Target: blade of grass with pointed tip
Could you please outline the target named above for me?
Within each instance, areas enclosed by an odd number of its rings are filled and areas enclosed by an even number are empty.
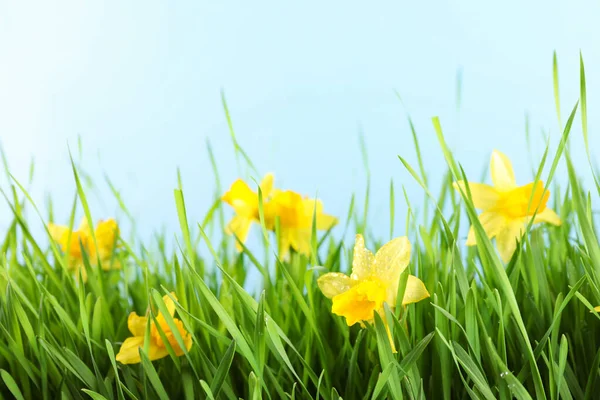
[[[525,347],[525,353],[529,360],[530,367],[534,373],[533,379],[536,390],[536,396],[540,399],[546,399],[543,383],[539,369],[536,363],[532,348],[530,342],[527,329],[524,323],[516,297],[505,270],[497,256],[488,237],[479,220],[473,204],[469,199],[471,198],[468,180],[463,171],[456,169],[456,164],[451,153],[446,144],[442,134],[438,118],[434,117],[434,125],[438,134],[438,138],[447,162],[453,172],[455,181],[462,179],[465,183],[467,193],[460,189],[461,194],[465,200],[465,206],[475,232],[479,252],[488,261],[484,264],[489,264],[500,286],[501,291],[507,299],[507,303],[513,315]]]
[[[24,400],[23,394],[21,392],[17,384],[13,378],[8,372],[3,369],[0,369],[0,375],[6,386],[14,397],[18,400]]]
[[[553,56],[553,77],[554,97],[557,117],[559,126],[562,127],[561,116],[560,98],[559,89],[559,81],[558,64],[556,51],[554,51]]]
[[[211,382],[210,389],[214,396],[218,397],[224,382],[228,375],[235,355],[236,346],[235,341],[232,341],[230,345],[222,356],[221,361],[213,378]]]

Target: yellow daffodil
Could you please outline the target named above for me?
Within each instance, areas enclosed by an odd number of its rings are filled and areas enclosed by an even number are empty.
[[[116,248],[117,240],[119,236],[119,229],[115,219],[100,220],[96,226],[95,230],[90,226],[84,216],[77,231],[70,231],[68,227],[57,225],[50,223],[48,227],[50,234],[53,239],[68,256],[68,267],[77,273],[81,270],[82,276],[85,282],[87,279],[87,274],[85,268],[83,268],[83,255],[82,250],[85,252],[91,265],[96,265],[99,258],[104,271],[113,268],[119,268],[120,264],[117,262],[110,262]],[[92,231],[96,239],[95,243],[92,235]]]
[[[223,195],[221,199],[228,204],[233,207],[236,214],[228,224],[226,228],[226,233],[230,235],[235,235],[243,243],[246,241],[250,227],[253,222],[259,222],[259,202],[258,193],[253,191],[243,180],[239,179],[233,183],[228,192]],[[272,174],[267,174],[260,183],[260,187],[264,202],[266,202],[272,191],[274,178]],[[236,247],[240,252],[243,247],[236,241]]]
[[[491,156],[490,167],[493,186],[479,183],[468,182],[474,206],[484,211],[478,217],[489,239],[496,238],[496,244],[503,262],[508,262],[516,248],[516,242],[520,240],[528,223],[536,212],[533,223],[540,223],[544,222],[560,226],[561,221],[558,215],[546,205],[551,192],[544,190],[543,181],[534,182],[523,186],[517,186],[511,162],[505,155],[498,151],[494,151]],[[473,227],[470,228],[466,245],[471,246],[476,244],[476,240]],[[466,194],[466,187],[463,181],[455,182],[455,188],[462,189]]]
[[[135,312],[131,312],[128,318],[128,328],[133,336],[124,341],[115,359],[123,364],[131,364],[141,362],[139,349],[144,347],[144,341],[146,328],[148,321],[148,316],[140,317]],[[154,321],[150,319],[150,336],[148,356],[149,360],[156,360],[164,357],[169,354],[165,344]],[[156,321],[177,356],[183,355],[184,351],[179,345],[163,314],[159,312]],[[185,329],[181,320],[173,318],[174,322],[188,352],[192,345],[192,340],[191,336]],[[172,318],[175,311],[175,305],[172,299],[167,295],[162,298]],[[171,292],[171,296],[176,299],[175,293]]]
[[[313,219],[313,214],[316,214],[316,229],[321,230],[327,230],[336,225],[338,221],[335,217],[323,213],[323,204],[317,200],[303,197],[297,192],[289,191],[275,191],[270,201],[265,204],[265,223],[268,229],[274,230],[277,218],[279,218],[280,234],[280,256],[284,258],[288,254],[290,246],[296,251],[306,255],[310,255],[310,243]]]
[[[355,242],[352,266],[352,272],[350,276],[340,273],[328,273],[320,277],[317,282],[319,287],[325,296],[333,300],[332,313],[345,317],[347,325],[351,326],[359,322],[373,322],[374,312],[382,313],[384,302],[393,309],[396,305],[396,300],[400,275],[407,267],[410,259],[411,245],[406,237],[400,237],[392,240],[380,248],[374,256],[366,247],[362,235],[358,234]],[[430,296],[422,281],[413,275],[409,275],[402,303],[404,305],[417,302]]]

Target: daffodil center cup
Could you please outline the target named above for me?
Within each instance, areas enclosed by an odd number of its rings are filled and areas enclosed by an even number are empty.
[[[166,339],[174,350],[178,351],[180,348],[171,329],[166,321],[162,315],[156,318],[164,334]],[[156,346],[165,349],[166,345],[161,336],[156,325],[152,322],[151,329],[151,336]],[[185,335],[185,330],[183,329],[183,325],[181,321],[177,319],[174,319],[174,322],[183,338]]]
[[[502,194],[495,208],[496,211],[510,218],[518,218],[532,216],[537,211],[538,214],[544,211],[550,194],[548,190],[544,193],[543,181],[537,181],[517,188]]]
[[[334,314],[346,317],[346,321],[349,327],[360,321],[370,321],[373,317],[373,312],[381,309],[386,298],[386,293],[388,285],[378,278],[374,277],[369,277],[361,281],[349,290],[332,298],[333,303],[332,310]]]

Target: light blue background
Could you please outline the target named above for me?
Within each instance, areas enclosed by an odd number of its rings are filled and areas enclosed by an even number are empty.
[[[473,180],[478,180],[494,147],[506,153],[513,161],[520,183],[531,177],[531,158],[525,144],[525,114],[530,117],[534,162],[538,162],[544,145],[542,131],[549,135],[554,148],[561,134],[555,112],[552,81],[552,52],[559,54],[563,124],[579,95],[579,50],[586,61],[592,151],[597,149],[597,95],[600,91],[599,6],[589,1],[532,2],[508,1],[494,3],[473,1],[407,2],[321,2],[93,1],[37,2],[0,0],[0,138],[15,177],[25,182],[31,157],[35,158],[35,182],[28,188],[43,211],[46,194],[51,192],[57,217],[66,222],[75,190],[69,163],[67,144],[80,165],[97,183],[90,200],[95,219],[121,214],[103,179],[104,172],[110,176],[137,220],[139,233],[147,238],[156,229],[178,230],[172,190],[176,185],[176,168],[181,168],[190,221],[200,221],[215,198],[214,180],[206,149],[207,140],[211,141],[225,186],[248,171],[238,171],[219,95],[224,89],[238,138],[261,172],[275,171],[277,185],[324,199],[326,210],[344,219],[352,192],[363,194],[366,180],[357,135],[362,129],[367,143],[372,179],[372,229],[381,238],[388,236],[389,182],[394,179],[397,196],[397,234],[404,234],[402,223],[406,209],[401,193],[402,184],[418,207],[422,192],[398,161],[398,153],[417,166],[406,115],[410,112],[424,150],[427,172],[432,176],[435,190],[445,165],[429,118],[439,115],[450,146]],[[583,152],[579,114],[573,132],[573,152],[579,156],[580,172],[588,171]],[[462,106],[457,109],[457,75],[462,70]],[[9,220],[8,208],[0,207],[0,226],[5,228]],[[78,157],[77,139],[81,135],[83,155]],[[2,175],[0,185],[6,190],[8,180]],[[564,170],[560,170],[557,179],[564,182]]]

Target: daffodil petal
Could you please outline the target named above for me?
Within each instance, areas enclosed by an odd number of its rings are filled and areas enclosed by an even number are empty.
[[[193,343],[192,339],[192,335],[186,332],[183,332],[186,334],[182,334],[184,344],[188,352],[189,352],[191,348]],[[184,354],[182,349],[180,353]]]
[[[86,235],[89,235],[91,232],[90,226],[86,216],[83,216],[81,220],[79,225],[78,230]]]
[[[233,217],[229,223],[226,228],[226,233],[231,235],[235,235],[242,243],[246,242],[253,219],[238,215]],[[242,251],[242,247],[236,240],[236,247],[238,251]]]
[[[431,297],[425,286],[423,282],[418,278],[409,274],[406,287],[402,301],[403,306],[404,305],[413,303],[418,302],[426,298]]]
[[[281,259],[285,259],[289,256],[290,250],[290,241],[288,237],[288,233],[286,232],[281,232],[279,240],[279,258]]]
[[[49,233],[53,240],[62,245],[61,242],[62,239],[64,234],[68,231],[68,227],[59,225],[56,225],[52,223],[49,223],[48,226]]]
[[[498,200],[499,196],[498,192],[491,186],[486,184],[477,183],[473,183],[469,182],[469,186],[471,193],[473,204],[476,208],[485,210],[493,207]],[[467,189],[464,181],[459,181],[452,184],[456,190],[461,189],[467,196]]]
[[[547,207],[543,210],[545,211],[540,212],[536,215],[534,219],[534,223],[549,223],[554,225],[559,226],[563,223],[562,222],[559,216],[551,209]]]
[[[407,237],[399,237],[390,241],[381,247],[376,253],[372,271],[375,276],[385,282],[397,282],[402,271],[407,267],[410,260],[411,250],[411,245]]]
[[[331,298],[348,290],[357,282],[346,275],[342,273],[336,272],[332,272],[323,275],[317,279],[317,283],[319,287],[322,292],[327,298]]]
[[[323,204],[320,200],[316,199],[303,199],[303,204],[305,208],[306,212],[306,216],[310,218],[309,226],[313,226],[312,225],[313,214],[316,218],[317,230],[327,230],[335,226],[338,222],[337,218],[333,216],[323,213]]]
[[[360,234],[356,234],[355,241],[352,265],[352,279],[356,279],[355,280],[364,278],[370,275],[374,263],[375,257],[365,246],[363,236]]]
[[[170,315],[173,316],[175,312],[176,308],[175,304],[173,300],[173,299],[177,300],[177,297],[174,292],[169,293],[172,297],[172,298],[168,295],[163,296],[163,300]]]
[[[256,193],[252,191],[248,185],[243,180],[239,179],[232,184],[229,191],[224,194],[221,199],[233,207],[237,214],[250,218],[254,215],[258,206],[258,198]]]
[[[159,346],[155,344],[155,343],[151,341],[149,346],[148,357],[151,361],[163,358],[167,356],[169,354],[167,349],[163,346]]]
[[[505,264],[509,262],[517,246],[517,241],[520,241],[525,230],[525,226],[524,221],[519,219],[512,221],[496,235],[496,244],[502,260]]]
[[[326,214],[320,213],[322,214],[317,214],[316,218],[317,228],[319,230],[328,230],[330,229],[338,223],[338,219],[336,217]]]
[[[309,229],[295,229],[290,232],[289,237],[292,239],[291,242],[292,247],[299,253],[307,256],[310,255],[310,239],[312,234]]]
[[[485,211],[478,216],[478,217],[481,224],[487,236],[491,239],[495,237],[506,225],[506,218],[500,214],[493,212],[489,212]],[[466,245],[471,246],[476,244],[476,236],[473,227],[471,227],[468,234]]]
[[[271,173],[267,173],[264,177],[260,184],[260,187],[264,201],[270,196],[273,189],[274,183],[274,175]]]
[[[516,188],[516,181],[512,165],[508,157],[502,153],[496,150],[494,150],[491,157],[490,166],[492,180],[496,189],[502,191],[508,191]]]
[[[99,222],[95,230],[95,236],[99,254],[101,258],[110,258],[116,246],[116,242],[119,234],[119,229],[117,224],[114,219],[110,219]]]
[[[473,226],[472,225],[469,229],[469,231],[467,237],[466,246],[472,246],[476,245],[476,237]]]
[[[138,316],[135,312],[131,312],[128,318],[128,328],[132,335],[137,336],[144,336],[146,328],[147,322],[147,317],[142,317]]]
[[[144,336],[135,336],[126,339],[121,346],[119,353],[116,355],[115,360],[123,364],[131,364],[138,363],[141,361],[139,353],[139,349],[143,346],[144,342]]]

